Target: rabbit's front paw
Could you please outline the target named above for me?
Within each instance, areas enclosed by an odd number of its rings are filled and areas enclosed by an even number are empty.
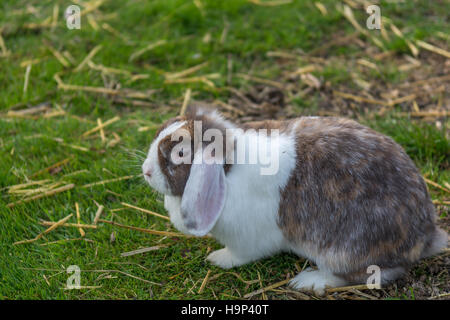
[[[228,248],[222,248],[224,249],[217,250],[208,255],[206,259],[212,263],[213,264],[222,268],[227,269],[244,264],[241,260],[236,257],[230,252]]]
[[[346,283],[344,280],[335,276],[331,273],[320,270],[314,270],[309,268],[301,272],[290,281],[290,286],[297,290],[304,291],[313,291],[317,295],[324,295],[326,288],[330,287],[337,287],[345,285]]]

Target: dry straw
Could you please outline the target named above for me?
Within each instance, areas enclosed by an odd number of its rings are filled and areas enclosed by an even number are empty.
[[[138,207],[124,202],[121,202],[122,205],[139,211],[146,213],[150,215],[151,215],[167,220],[171,221],[170,220],[170,218],[166,216],[160,214],[149,210]]]
[[[15,206],[18,204],[20,204],[31,201],[50,196],[66,191],[67,191],[75,187],[75,185],[73,184],[69,184],[62,187],[50,190],[32,197],[27,198],[20,200],[19,201],[7,204],[7,207],[10,208]]]
[[[186,235],[178,233],[172,232],[154,230],[142,228],[131,226],[121,224],[111,221],[100,219],[97,221],[113,225],[114,226],[127,229],[138,231],[149,234],[162,236],[173,237],[191,237]]]
[[[15,245],[34,242],[38,240],[44,236],[45,235],[54,230],[65,223],[65,222],[71,218],[73,214],[69,214],[69,215],[62,219],[57,222],[51,226],[43,232],[37,235],[35,238],[26,240],[19,241],[14,243],[14,245]]]

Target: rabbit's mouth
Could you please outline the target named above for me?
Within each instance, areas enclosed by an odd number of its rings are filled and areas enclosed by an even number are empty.
[[[163,174],[157,166],[152,166],[149,157],[144,162],[142,166],[142,170],[144,179],[148,183],[151,188],[160,193],[167,195],[171,195],[171,192],[167,182]]]

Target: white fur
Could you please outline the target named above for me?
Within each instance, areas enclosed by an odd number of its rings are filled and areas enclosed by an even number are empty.
[[[291,280],[289,284],[295,289],[305,291],[312,291],[318,295],[322,295],[325,293],[325,289],[329,287],[337,287],[345,285],[346,281],[340,278],[335,276],[330,272],[323,270],[315,270],[308,268],[300,273]]]
[[[146,159],[143,164],[142,169],[144,174],[144,178],[150,185],[153,188],[159,192],[165,194],[171,194],[171,192],[165,177],[161,170],[159,165],[158,154],[158,146],[161,140],[183,126],[187,122],[183,121],[181,122],[175,122],[160,132],[160,133],[154,140],[151,145]],[[149,170],[152,172],[151,177],[146,176],[145,173]]]
[[[177,196],[165,195],[164,198],[164,206],[167,211],[168,211],[171,221],[175,227],[177,229],[182,232],[186,234],[190,234],[184,225],[184,222],[181,216],[181,197]]]
[[[443,230],[439,228],[438,227],[434,235],[433,241],[430,248],[423,252],[421,258],[434,256],[435,255],[439,253],[445,248],[447,247],[448,243],[448,239],[449,237],[447,233]]]
[[[280,196],[280,192],[286,185],[291,174],[295,167],[296,161],[295,139],[293,135],[282,135],[270,142],[278,145],[279,155],[279,171],[274,175],[260,175],[261,164],[234,164],[226,177],[227,189],[227,196],[224,209],[215,226],[211,231],[211,235],[226,246],[226,251],[220,250],[211,254],[208,259],[214,263],[225,268],[244,264],[286,249],[285,239],[277,224]],[[262,136],[249,131],[244,133],[246,140],[246,152],[250,151],[249,146],[253,144],[266,143],[260,139],[271,139],[271,136]]]
[[[236,164],[232,166],[230,171],[226,176],[227,191],[224,209],[210,233],[214,238],[227,247],[209,254],[208,260],[221,267],[228,268],[241,265],[273,254],[288,248],[283,235],[277,224],[280,196],[280,192],[286,185],[291,174],[295,167],[296,161],[295,139],[293,134],[288,135],[280,135],[271,142],[277,145],[279,149],[279,171],[274,175],[260,175],[261,164]],[[180,210],[181,197],[165,195],[165,207],[168,211],[172,222],[176,228],[182,232],[186,232]],[[246,152],[250,150],[249,145],[253,143],[264,143],[259,139],[271,139],[271,136],[260,136],[254,132],[244,133],[246,140]]]

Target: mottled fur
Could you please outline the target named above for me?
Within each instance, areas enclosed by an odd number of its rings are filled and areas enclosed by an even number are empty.
[[[278,223],[294,249],[313,259],[317,264],[353,282],[360,282],[368,277],[366,270],[369,265],[377,265],[382,269],[400,268],[405,269],[415,262],[428,251],[439,231],[435,224],[436,214],[424,181],[414,164],[401,147],[390,138],[350,120],[334,118],[301,118],[297,123],[297,164],[288,184],[282,192]]]
[[[290,283],[297,289],[311,289],[321,293],[326,286],[338,286],[347,283],[364,283],[370,275],[366,273],[368,265],[380,266],[382,283],[394,280],[421,258],[435,254],[447,245],[447,234],[435,226],[436,214],[424,181],[414,164],[401,147],[391,139],[351,120],[335,118],[307,117],[283,121],[271,120],[245,123],[239,126],[225,120],[216,112],[201,108],[190,107],[185,115],[168,121],[158,132],[147,159],[143,167],[145,173],[152,161],[165,178],[168,191],[158,182],[148,183],[166,194],[165,205],[176,227],[185,233],[184,217],[180,214],[181,197],[190,173],[191,164],[173,165],[168,156],[176,142],[170,141],[170,135],[160,136],[165,129],[178,124],[175,130],[186,129],[193,135],[193,120],[202,120],[202,129],[217,128],[225,135],[226,128],[257,129],[279,129],[280,137],[276,142],[281,148],[280,172],[274,176],[260,176],[257,165],[224,164],[228,192],[224,210],[210,233],[227,248],[213,252],[208,258],[211,262],[226,268],[243,264],[282,251],[290,251],[314,261],[319,266],[319,271],[302,272]],[[249,139],[261,139],[254,135],[248,134]]]

